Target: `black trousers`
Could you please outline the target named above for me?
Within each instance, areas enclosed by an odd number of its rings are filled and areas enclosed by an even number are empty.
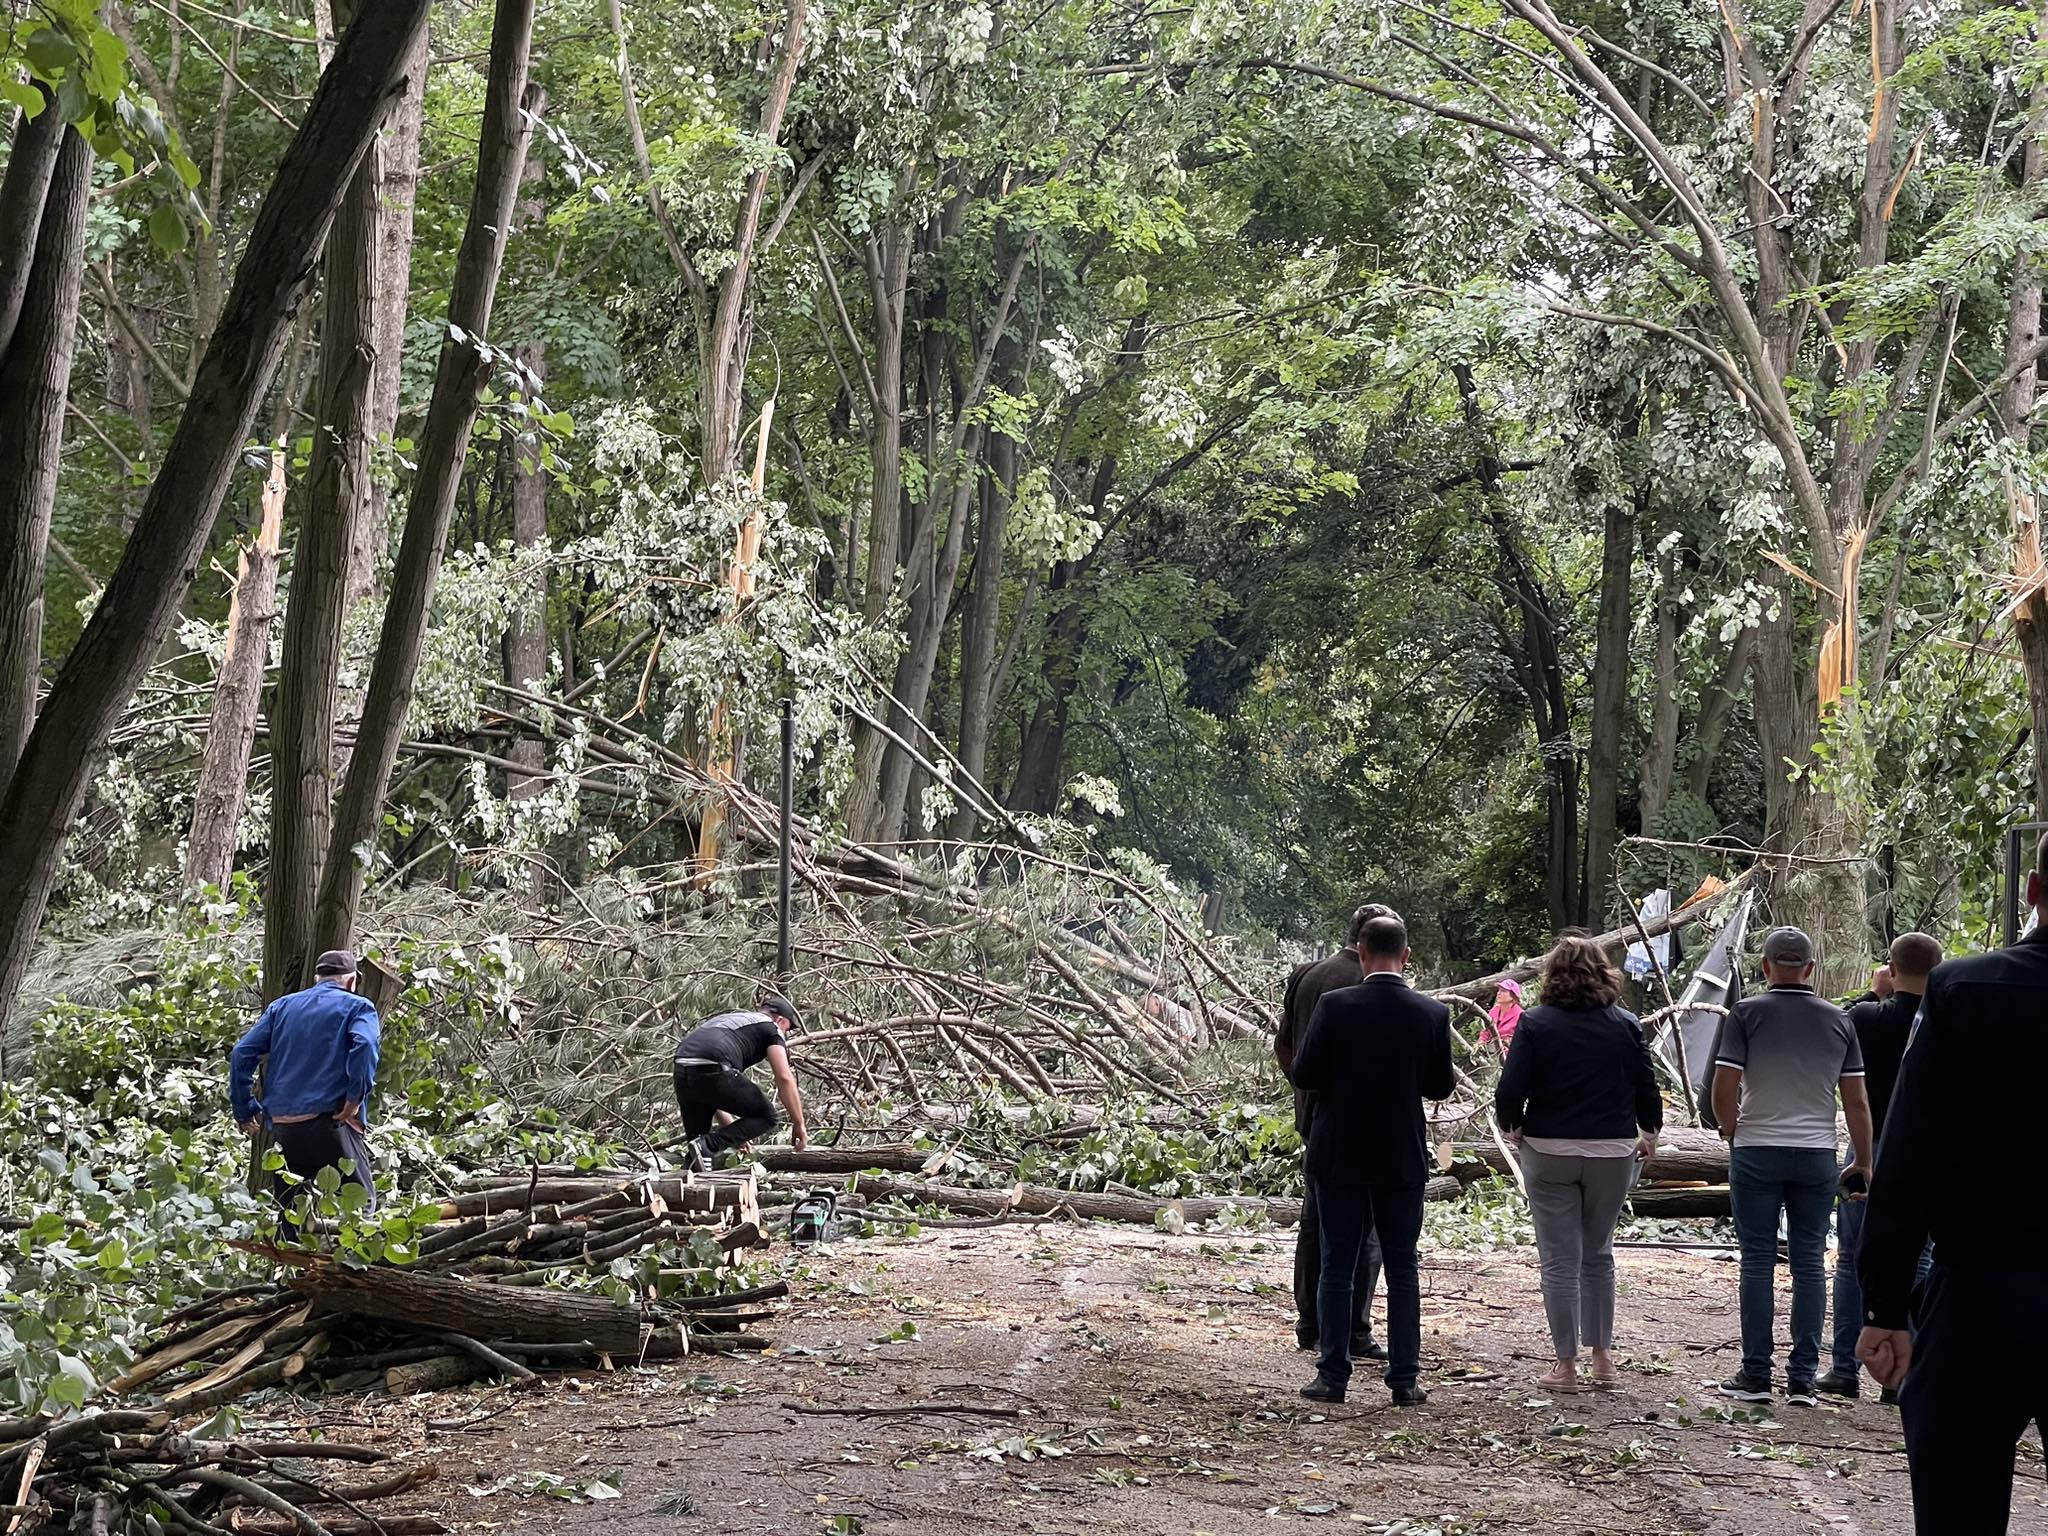
[[[1420,1304],[1418,1242],[1423,1223],[1424,1186],[1394,1186],[1319,1184],[1312,1180],[1320,1206],[1323,1261],[1318,1307],[1324,1323],[1319,1342],[1318,1372],[1325,1381],[1344,1387],[1352,1374],[1349,1326],[1329,1327],[1330,1318],[1350,1318],[1354,1275],[1367,1232],[1377,1230],[1383,1253],[1387,1291],[1387,1363],[1383,1377],[1390,1389],[1416,1386],[1420,1367]]]
[[[1313,1181],[1303,1197],[1294,1261],[1293,1289],[1297,1312],[1297,1340],[1307,1346],[1319,1340],[1318,1298],[1321,1270],[1321,1221]],[[1376,1231],[1368,1225],[1354,1274],[1352,1339],[1361,1343],[1372,1339],[1371,1306],[1379,1281],[1383,1258]]]
[[[714,1154],[742,1145],[774,1130],[778,1120],[765,1094],[742,1073],[718,1065],[676,1065],[673,1085],[687,1136],[704,1139],[707,1149]],[[714,1126],[714,1114],[721,1109],[735,1117],[730,1124]]]
[[[2031,1421],[2048,1425],[2048,1273],[1961,1269],[1936,1261],[1921,1290],[1911,1364],[1899,1398],[1911,1477],[1916,1530],[1924,1536],[1997,1536],[2008,1529],[2017,1443]]]
[[[343,1182],[360,1184],[369,1195],[369,1209],[377,1206],[373,1162],[363,1134],[329,1114],[306,1121],[270,1124],[270,1135],[291,1173],[310,1182],[326,1167],[339,1167],[347,1159],[353,1169],[343,1173]],[[278,1181],[279,1199],[288,1201],[294,1192]]]

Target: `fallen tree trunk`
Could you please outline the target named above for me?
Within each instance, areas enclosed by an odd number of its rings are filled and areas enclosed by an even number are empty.
[[[1078,1218],[1152,1226],[1165,1211],[1176,1210],[1186,1222],[1210,1221],[1232,1212],[1262,1214],[1279,1225],[1294,1225],[1300,1220],[1300,1200],[1275,1197],[1144,1197],[1076,1191],[1021,1184],[1006,1190],[984,1190],[938,1185],[883,1175],[862,1174],[848,1188],[865,1196],[936,1205],[981,1216],[1072,1214]],[[1425,1197],[1432,1200],[1456,1199],[1463,1189],[1455,1178],[1446,1176],[1430,1179]]]
[[[614,1177],[584,1177],[512,1182],[467,1192],[441,1202],[444,1220],[513,1212],[545,1204],[570,1205],[616,1197],[620,1207],[657,1198],[673,1213],[702,1214],[709,1219],[726,1214],[743,1221],[758,1207],[754,1179],[750,1174],[705,1176],[671,1175],[637,1177],[631,1181]]]
[[[1656,1155],[1644,1173],[1644,1183],[1726,1183],[1729,1176],[1729,1155],[1727,1145],[1716,1132],[1687,1127],[1671,1127],[1662,1135]],[[1480,1177],[1489,1172],[1508,1175],[1510,1171],[1498,1148],[1489,1143],[1461,1146],[1456,1149],[1454,1167],[1462,1168],[1469,1177]]]
[[[471,1337],[543,1343],[583,1341],[596,1350],[616,1354],[637,1354],[645,1329],[640,1311],[593,1296],[456,1279],[388,1267],[356,1269],[321,1263],[304,1271],[293,1281],[294,1289],[327,1311],[452,1331]]]

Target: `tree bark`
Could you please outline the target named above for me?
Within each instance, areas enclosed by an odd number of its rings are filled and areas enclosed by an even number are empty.
[[[374,491],[372,467],[378,312],[390,303],[380,282],[380,177],[375,148],[356,169],[326,252],[318,406],[288,600],[270,730],[272,793],[269,856],[265,875],[264,993],[272,999],[311,984],[315,905],[330,835],[335,763],[334,739],[344,627],[356,578],[356,552]]]
[[[406,63],[406,85],[387,118],[378,143],[379,168],[375,245],[376,286],[371,290],[373,357],[367,437],[373,445],[389,445],[399,419],[415,213],[424,122],[424,94],[429,70],[428,35],[423,31]],[[367,507],[354,528],[345,608],[350,609],[376,590],[389,545],[389,511],[392,488],[388,476],[371,477]]]
[[[20,317],[0,354],[0,785],[5,785],[21,757],[36,720],[43,647],[45,564],[57,487],[81,289],[83,234],[92,173],[92,153],[83,136],[58,122],[61,133],[35,221],[27,229],[0,236],[0,241],[33,247],[21,279]],[[26,124],[17,138],[17,155],[37,153]],[[4,281],[13,288],[14,252],[8,252]],[[53,103],[36,120],[59,119]]]
[[[1657,553],[1658,585],[1653,623],[1653,693],[1647,743],[1639,764],[1639,818],[1642,831],[1653,835],[1674,788],[1681,711],[1678,690],[1677,621],[1674,595],[1675,565],[1669,550]]]
[[[1007,529],[1018,477],[1018,445],[1013,439],[997,433],[990,439],[988,472],[984,480],[977,524],[972,587],[962,625],[959,672],[960,692],[959,758],[963,772],[975,781],[984,778],[996,704],[998,641],[1001,636],[1002,588]],[[979,815],[964,797],[953,819],[951,835],[961,840],[971,836]]]
[[[536,553],[547,544],[548,474],[538,458],[537,446],[519,442],[513,446],[514,459],[510,500],[514,555],[535,561],[518,609],[514,612],[505,638],[505,662],[507,681],[522,689],[539,689],[545,681],[548,658],[547,618],[548,572]],[[529,798],[541,788],[542,742],[523,735],[507,747],[507,757],[532,771],[524,774],[507,773],[507,793],[512,800]],[[522,347],[519,356],[536,394],[546,375],[545,342],[537,336]]]
[[[228,484],[345,190],[375,131],[428,9],[428,0],[370,0],[324,76],[257,215],[221,321],[212,334],[174,437],[118,565],[54,684],[0,804],[0,863],[11,875],[0,892],[0,1020],[11,1012],[67,839],[105,744],[191,584]]]
[[[272,626],[275,618],[285,483],[285,452],[281,443],[272,449],[271,473],[262,493],[262,512],[257,537],[241,556],[229,612],[225,652],[217,675],[187,851],[185,888],[225,887],[231,875],[259,715]]]
[[[1754,626],[1739,630],[1724,658],[1720,673],[1703,697],[1691,734],[1685,781],[1686,793],[1703,804],[1707,801],[1712,774],[1722,740],[1740,702],[1758,632]]]
[[[398,560],[357,738],[335,817],[317,902],[315,948],[350,943],[388,781],[404,733],[444,549],[481,392],[492,366],[484,344],[531,132],[525,108],[534,10],[533,0],[499,0],[495,16],[475,190],[451,288],[448,316]]]
[[[326,1311],[447,1330],[472,1338],[531,1343],[586,1343],[596,1352],[636,1356],[644,1333],[640,1311],[598,1296],[457,1279],[387,1266],[357,1269],[325,1262],[301,1273],[293,1288]]]
[[[18,117],[5,175],[0,180],[0,359],[8,355],[17,324],[23,312],[47,197],[55,172],[66,125],[50,91],[39,85],[44,106],[35,118]]]
[[[1629,693],[1632,579],[1636,536],[1632,505],[1620,497],[1609,495],[1604,516],[1604,543],[1593,679],[1593,705],[1589,744],[1585,873],[1578,905],[1580,922],[1590,926],[1605,908],[1611,885],[1617,843],[1622,752]]]
[[[2031,450],[2032,418],[2038,383],[2038,365],[2028,361],[2039,344],[2042,302],[2041,270],[2037,260],[2023,252],[2016,263],[2009,287],[2004,371],[2012,376],[1999,400],[2003,430],[2024,464]],[[2015,615],[2016,637],[2023,661],[2031,718],[2030,743],[2034,774],[2036,819],[2048,819],[2048,599],[2038,590],[2024,600]],[[2016,483],[2011,493],[2016,540],[2015,570],[2024,580],[2030,568],[2041,576],[2040,486]],[[2021,196],[2028,197],[2040,181],[2044,154],[2037,134],[2028,132],[2020,162]],[[2029,123],[2037,126],[2048,107],[2048,83],[2035,84]],[[2036,38],[2048,39],[2048,6],[2043,7]]]

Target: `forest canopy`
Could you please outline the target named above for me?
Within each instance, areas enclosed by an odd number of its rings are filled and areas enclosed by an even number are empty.
[[[0,38],[0,865],[0,1007],[14,1003],[39,939],[77,939],[243,881],[265,924],[264,990],[283,991],[372,908],[423,886],[568,908],[591,881],[753,880],[715,785],[774,792],[782,701],[793,705],[798,811],[821,837],[948,862],[990,842],[1069,850],[1170,885],[1219,927],[1298,947],[1332,940],[1358,900],[1395,904],[1433,972],[1484,973],[1573,923],[1604,929],[1648,892],[1762,862],[1774,917],[1808,925],[1844,983],[1898,930],[1995,938],[2004,827],[2048,802],[2048,627],[2036,517],[2044,12],[1976,3],[1203,3],[1199,5],[429,0],[26,0]]]

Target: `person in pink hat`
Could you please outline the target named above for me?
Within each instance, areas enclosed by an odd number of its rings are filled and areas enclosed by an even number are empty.
[[[1494,1043],[1504,1058],[1521,1019],[1523,991],[1521,984],[1513,978],[1504,978],[1499,984],[1494,1003],[1480,1032],[1479,1045]]]

